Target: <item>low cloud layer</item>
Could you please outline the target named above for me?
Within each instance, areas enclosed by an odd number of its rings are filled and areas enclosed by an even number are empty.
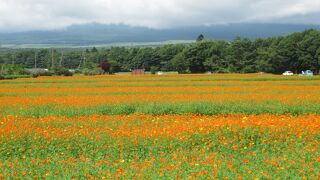
[[[250,22],[287,23],[318,24],[320,21],[320,0],[219,0],[53,0],[0,0],[0,31],[7,31],[11,32],[15,31],[38,30],[59,29],[74,24],[79,24],[96,22],[106,24],[116,24],[121,23],[136,26],[144,26],[152,28],[168,28],[182,26],[205,25]]]

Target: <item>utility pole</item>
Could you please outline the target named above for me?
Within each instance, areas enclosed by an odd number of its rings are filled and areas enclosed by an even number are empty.
[[[51,66],[53,69],[54,65],[54,52],[52,47],[51,49]]]
[[[34,64],[34,67],[36,70],[37,66],[37,51],[35,50]]]
[[[83,55],[82,53],[83,61],[84,67],[86,64],[86,53],[84,49],[83,51]]]
[[[84,51],[82,51],[80,61],[78,68],[80,69],[82,64],[85,65],[85,58],[86,60],[84,53]]]
[[[82,61],[80,59],[80,62],[78,68],[79,70],[81,67]]]
[[[62,50],[61,52],[61,56],[59,64],[59,66],[62,66],[62,61],[63,63],[64,54]]]
[[[81,67],[82,61],[82,57],[81,55],[80,62],[78,68],[79,70]]]
[[[15,52],[12,56],[12,65],[16,64],[15,63]]]

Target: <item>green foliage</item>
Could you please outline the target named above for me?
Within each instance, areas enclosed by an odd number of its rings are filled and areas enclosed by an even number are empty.
[[[189,72],[188,66],[189,66],[187,61],[186,60],[184,55],[182,51],[181,53],[177,54],[171,61],[170,63],[171,63],[174,68],[174,70],[179,72],[180,73],[185,73]]]
[[[122,120],[117,122],[102,120],[98,122],[94,121],[89,128],[104,127],[107,133],[101,133],[98,138],[95,133],[85,130],[80,133],[74,133],[64,138],[56,138],[52,135],[48,137],[36,134],[20,136],[15,134],[9,139],[1,138],[0,151],[0,159],[2,163],[2,174],[9,179],[33,179],[37,178],[60,179],[87,179],[96,177],[92,179],[104,179],[110,175],[110,179],[136,179],[143,177],[142,179],[173,179],[177,178],[188,179],[194,174],[194,177],[203,172],[209,172],[201,177],[196,177],[202,179],[215,179],[217,174],[221,179],[236,179],[241,176],[245,179],[276,179],[281,177],[285,179],[303,179],[312,174],[319,175],[317,164],[312,160],[315,152],[304,150],[308,147],[316,147],[313,141],[317,141],[317,134],[308,136],[304,134],[298,138],[296,134],[285,127],[283,131],[277,132],[263,128],[250,127],[246,128],[228,127],[220,127],[209,133],[188,133],[175,138],[159,136],[155,137],[144,137],[134,136],[130,138],[112,135],[109,129],[124,128],[120,125],[135,127],[134,121]],[[56,121],[49,123],[56,129],[64,128],[69,132],[71,128],[78,129],[89,126],[84,122],[79,122],[75,119],[62,121],[63,117],[57,117]],[[150,123],[164,124],[165,119],[154,117]],[[124,177],[115,176],[124,171]],[[35,123],[34,127],[39,128],[39,124]],[[276,165],[266,162],[275,161]],[[139,120],[144,126],[145,120]],[[302,169],[305,174],[301,173]]]
[[[197,37],[196,41],[199,42],[204,40],[204,36],[205,35],[201,34]]]
[[[33,77],[44,76],[53,76],[54,74],[54,72],[50,71],[46,71],[42,70],[44,71],[39,71],[33,75]]]
[[[59,66],[56,66],[51,69],[55,75],[60,76],[73,76],[73,73],[67,69],[63,67]]]
[[[94,69],[84,69],[83,68],[82,73],[87,76],[91,76],[100,75],[104,73],[100,68],[96,68]]]
[[[91,52],[95,53],[98,52],[98,51],[96,47],[93,47],[91,51]]]
[[[53,50],[49,49],[33,50],[27,49],[0,51],[0,63],[13,64],[18,64],[28,68],[51,68],[51,66],[62,66],[67,69],[88,69],[92,71],[100,64],[106,60],[110,60],[111,66],[108,72],[112,73],[119,72],[127,72],[136,69],[144,69],[151,72],[151,68],[163,71],[177,71],[180,73],[203,73],[207,71],[219,73],[247,73],[262,72],[280,74],[287,70],[290,70],[296,73],[309,69],[317,73],[320,71],[320,30],[306,30],[306,31],[289,35],[285,37],[276,37],[252,40],[239,37],[230,42],[207,40],[200,35],[197,42],[189,44],[167,45],[156,47],[137,47],[131,48],[119,47],[115,47],[104,49],[98,49],[94,47],[91,49],[73,49]]]
[[[8,64],[0,64],[0,75],[6,76],[11,75],[30,75],[30,73],[24,69],[23,65],[15,64],[16,65]]]
[[[151,66],[150,70],[151,74],[156,74],[159,69],[159,68],[155,66]]]
[[[216,102],[198,101],[200,102],[180,103],[158,103],[154,102],[146,103],[134,103],[107,105],[103,105],[91,107],[77,108],[79,107],[60,108],[56,108],[52,105],[46,105],[31,107],[27,109],[23,108],[23,106],[15,109],[9,108],[2,111],[2,114],[7,115],[17,115],[30,117],[35,116],[35,117],[54,116],[66,116],[71,117],[83,115],[118,115],[127,114],[125,115],[134,114],[169,115],[194,114],[204,115],[239,114],[255,115],[264,114],[273,114],[282,115],[289,114],[293,115],[312,114],[320,114],[320,106],[315,102],[307,102],[289,105],[276,101],[268,101],[261,103],[237,101],[222,102],[220,103]]]
[[[82,65],[82,69],[87,69],[91,70],[96,69],[98,65],[90,61],[89,62],[85,62],[83,66]]]
[[[110,61],[111,67],[110,68],[110,72],[111,74],[116,73],[121,71],[121,65],[116,61]]]

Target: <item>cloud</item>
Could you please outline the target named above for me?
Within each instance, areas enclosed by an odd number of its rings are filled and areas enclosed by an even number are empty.
[[[107,24],[114,24],[121,23],[136,26],[145,26],[153,28],[169,28],[179,26],[221,24],[245,22],[262,22],[285,23],[294,23],[317,24],[320,20],[320,0],[222,0],[125,0],[0,0],[0,31],[13,31],[36,30],[59,29],[74,24],[78,24],[95,22]]]

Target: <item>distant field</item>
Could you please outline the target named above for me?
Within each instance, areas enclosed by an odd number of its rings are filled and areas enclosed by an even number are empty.
[[[320,77],[290,77],[252,74],[246,75],[228,74],[226,75],[193,75],[133,76],[125,75],[121,76],[69,77],[47,77],[32,79],[5,80],[0,82],[0,178],[96,178],[145,178],[149,179],[196,178],[256,178],[260,179],[287,178],[320,179]]]

